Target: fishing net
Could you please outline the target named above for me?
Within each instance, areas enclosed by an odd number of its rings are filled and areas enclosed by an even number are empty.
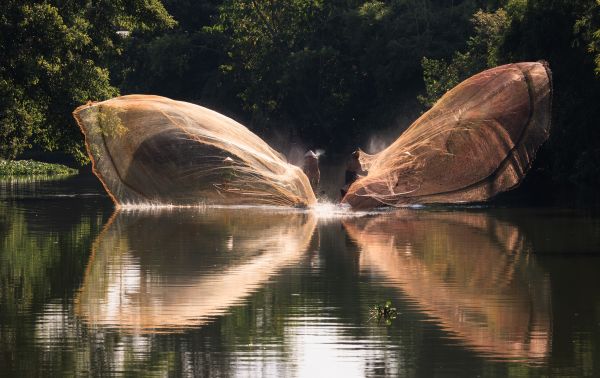
[[[93,169],[116,204],[171,204],[178,205],[207,204],[309,206],[317,201],[306,177],[300,168],[287,163],[284,157],[270,147],[261,139],[242,125],[218,113],[197,105],[171,100],[163,97],[143,95],[131,95],[82,106],[74,110],[74,117],[85,135],[87,149],[93,164]]]
[[[368,155],[362,152],[359,158],[368,175],[356,181],[349,189],[343,200],[356,208],[367,208],[379,206],[399,206],[417,203],[451,203],[484,201],[519,184],[532,164],[537,150],[549,135],[552,91],[551,74],[546,64],[538,61],[500,66],[480,73],[461,83],[443,96],[433,108],[419,118],[389,147],[376,155]]]

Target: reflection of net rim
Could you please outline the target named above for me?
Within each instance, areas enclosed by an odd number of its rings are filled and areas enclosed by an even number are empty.
[[[489,195],[480,200],[472,201],[447,200],[443,201],[438,201],[430,197],[458,195],[481,188],[489,192],[497,183],[496,180],[512,161],[519,160],[515,152],[522,147],[522,143],[530,131],[534,115],[537,109],[534,99],[534,90],[530,71],[536,67],[536,63],[541,65],[545,71],[549,90],[548,107],[551,112],[553,87],[552,74],[547,61],[538,61],[540,62],[514,63],[505,65],[500,67],[517,69],[527,87],[529,106],[528,116],[520,129],[520,133],[513,146],[507,151],[506,155],[494,170],[483,178],[477,181],[462,187],[445,191],[432,192],[413,196],[407,195],[419,189],[419,187],[402,193],[393,193],[388,182],[368,182],[351,192],[351,196],[373,200],[384,206],[398,206],[403,204],[395,203],[401,199],[405,199],[407,203],[449,203],[472,202],[487,202],[497,193]],[[549,118],[548,125],[543,129],[544,139],[531,153],[527,165],[519,167],[518,172],[520,178],[511,186],[500,190],[505,191],[512,190],[520,185],[524,176],[530,169],[536,157],[537,152],[540,146],[549,136],[551,122]],[[371,190],[365,189],[372,185],[381,185],[387,189],[385,193],[374,194]],[[369,165],[378,159],[378,155],[367,155],[362,152],[364,161]],[[520,66],[524,64],[534,64],[526,70]],[[453,90],[461,87],[469,78],[456,86]],[[403,134],[410,133],[412,125]],[[426,113],[414,122],[413,125],[417,123]],[[436,110],[434,105],[428,113]],[[491,79],[496,80],[500,75]],[[441,101],[449,92],[438,101]],[[467,98],[464,102],[470,101]],[[425,200],[427,197],[431,201]],[[424,180],[416,180],[421,182]]]

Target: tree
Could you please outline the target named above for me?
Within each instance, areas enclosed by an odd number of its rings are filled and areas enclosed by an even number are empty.
[[[447,55],[464,45],[464,35],[468,28],[468,17],[481,2],[473,0],[459,0],[451,2],[428,0],[404,0],[386,1],[342,0],[336,1],[304,0],[282,1],[225,0],[220,10],[218,20],[211,30],[223,36],[228,55],[221,67],[226,81],[233,82],[243,106],[251,115],[255,125],[266,131],[274,126],[289,125],[308,145],[319,145],[340,150],[367,138],[377,127],[390,126],[402,110],[414,108],[414,92],[422,87],[420,64],[421,57],[428,54]]]
[[[474,34],[467,39],[467,50],[463,52],[455,52],[449,64],[442,59],[439,60],[423,57],[422,64],[426,95],[419,97],[419,102],[428,107],[432,107],[439,98],[462,81],[471,76],[488,68],[497,66],[502,60],[499,52],[510,24],[510,19],[507,13],[502,7],[493,12],[486,12],[479,10],[474,14],[471,20],[474,27]]]
[[[206,30],[218,13],[218,4],[221,0],[165,0],[164,5],[177,21],[179,25],[167,31],[139,31],[126,41],[123,52],[123,59],[118,60],[111,71],[111,76],[123,93],[151,93],[210,106],[212,108],[227,113],[227,109],[222,103],[226,101],[228,94],[221,85],[219,66],[225,57],[225,53],[222,48],[223,42],[219,36]]]
[[[13,158],[34,144],[51,151],[59,149],[74,156],[82,162],[86,159],[82,146],[82,138],[71,117],[73,108],[90,100],[100,100],[116,96],[119,92],[110,82],[108,66],[120,53],[123,39],[116,31],[148,30],[172,27],[175,23],[158,0],[108,1],[101,0],[45,1],[27,1],[5,0],[0,5],[0,126],[0,157]]]
[[[600,76],[600,0],[596,0],[595,2],[588,2],[587,7],[575,24],[575,33],[587,44],[588,50],[594,57],[596,67],[595,70],[596,74]]]

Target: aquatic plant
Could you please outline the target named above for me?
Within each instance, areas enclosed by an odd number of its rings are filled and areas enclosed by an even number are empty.
[[[396,308],[392,306],[392,302],[389,300],[382,304],[377,304],[372,307],[369,312],[371,316],[369,320],[375,319],[379,322],[384,321],[387,326],[391,324],[392,320],[396,319],[398,313]]]

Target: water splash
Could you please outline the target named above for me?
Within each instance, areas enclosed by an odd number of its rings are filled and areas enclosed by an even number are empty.
[[[217,205],[201,203],[184,205],[168,203],[126,203],[119,206],[118,211],[127,212],[157,212],[187,210],[198,211],[198,213],[204,213],[215,210],[232,210],[247,211],[250,217],[252,212],[284,213],[301,213],[314,215],[320,220],[351,218],[380,214],[393,211],[393,208],[383,208],[366,211],[361,211],[353,210],[349,205],[326,201],[316,203],[313,207],[303,208],[285,207],[269,205]],[[421,208],[415,205],[414,208]]]

